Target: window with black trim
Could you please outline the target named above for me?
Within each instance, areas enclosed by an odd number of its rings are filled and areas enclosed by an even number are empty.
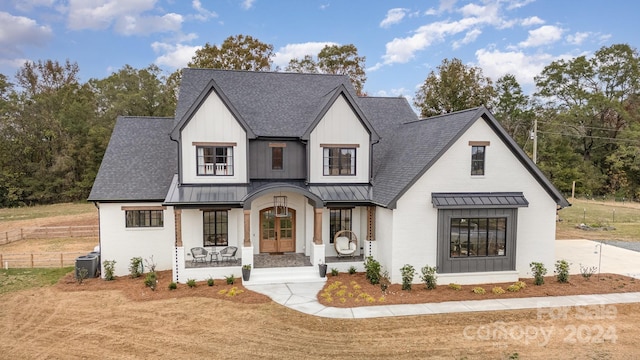
[[[271,147],[272,157],[272,170],[283,170],[283,152],[284,148],[282,147]]]
[[[126,228],[147,227],[163,227],[163,210],[125,210],[126,224]]]
[[[485,146],[472,146],[471,165],[471,175],[485,175]]]
[[[233,176],[233,147],[229,146],[196,146],[197,160],[197,175],[228,176]]]
[[[203,246],[224,246],[228,245],[228,210],[208,210],[203,212]]]
[[[500,217],[498,218],[451,218],[450,231],[450,257],[476,257],[499,256],[506,256],[507,217]]]
[[[323,147],[323,176],[333,176],[356,175],[356,148],[328,147]]]
[[[330,219],[329,223],[330,229],[330,243],[334,243],[334,238],[336,233],[342,230],[352,230],[352,209],[348,208],[335,208],[330,210]]]

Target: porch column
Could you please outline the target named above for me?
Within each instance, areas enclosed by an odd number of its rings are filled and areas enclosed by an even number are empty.
[[[175,209],[174,207],[175,230],[175,246],[177,247],[181,247],[183,246],[182,242],[181,229],[181,209]]]
[[[319,245],[323,244],[322,237],[322,219],[323,209],[321,208],[314,208],[314,240],[314,244]]]
[[[244,215],[244,246],[246,247],[250,247],[251,245],[250,232],[250,218],[251,210],[245,210],[243,211]]]
[[[374,241],[375,239],[375,213],[376,207],[374,206],[368,206],[367,209],[367,240],[370,241]]]

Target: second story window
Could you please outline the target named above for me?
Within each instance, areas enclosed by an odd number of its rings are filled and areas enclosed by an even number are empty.
[[[229,176],[233,175],[233,146],[197,146],[197,175]]]
[[[271,147],[271,155],[272,170],[283,170],[283,152],[284,148],[282,147]]]
[[[485,152],[486,148],[489,144],[489,142],[470,142],[469,144],[471,147],[471,175],[480,176],[485,175]]]
[[[356,147],[323,147],[323,176],[329,176],[356,175]]]

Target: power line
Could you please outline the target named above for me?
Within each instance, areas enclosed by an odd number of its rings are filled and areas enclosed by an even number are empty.
[[[541,133],[564,136],[579,138],[589,138],[607,140],[615,142],[616,141],[622,142],[626,142],[640,144],[640,140],[627,139],[615,138],[596,136],[579,135],[575,134],[571,134],[552,132],[537,130],[539,131],[536,132]]]

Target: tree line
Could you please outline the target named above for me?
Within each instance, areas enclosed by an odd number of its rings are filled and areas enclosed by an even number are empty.
[[[515,76],[508,74],[494,81],[483,75],[481,68],[465,65],[458,59],[446,59],[425,77],[424,82],[414,95],[414,105],[423,118],[483,105],[490,109],[506,130],[527,153],[532,153],[532,124],[537,121],[538,166],[562,192],[569,193],[575,180],[578,194],[614,196],[637,200],[640,196],[640,126],[638,108],[638,72],[639,58],[636,50],[624,43],[601,48],[590,58],[584,56],[551,62],[535,79],[537,91],[531,96],[525,95]],[[154,64],[140,70],[127,65],[104,78],[80,82],[78,63],[68,61],[39,60],[25,63],[12,78],[0,73],[0,207],[31,205],[84,200],[88,196],[118,115],[137,116],[173,116],[181,77],[181,70],[166,75]],[[242,70],[340,74],[348,76],[359,95],[365,96],[365,57],[359,55],[355,45],[327,45],[318,53],[291,60],[284,70],[273,66],[273,46],[246,35],[229,36],[221,45],[207,44],[195,53],[188,67]]]

